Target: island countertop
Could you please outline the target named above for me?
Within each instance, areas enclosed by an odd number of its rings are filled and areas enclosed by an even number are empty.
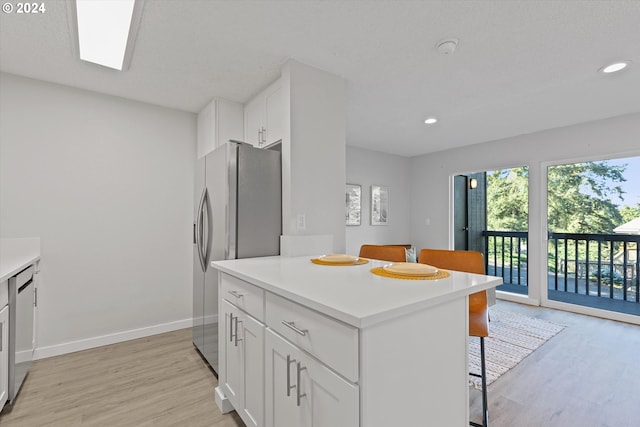
[[[8,239],[0,239],[0,282],[3,282],[21,271],[25,268],[34,263],[40,259],[40,242],[38,238],[12,238]]]
[[[378,276],[370,272],[372,268],[385,266],[389,262],[373,260],[366,264],[347,266],[329,266],[313,264],[310,257],[276,257],[267,257],[217,261],[211,262],[212,267],[258,286],[266,290],[323,313],[355,327],[362,328],[393,318],[411,313],[502,284],[502,278],[454,271],[450,271],[450,277],[436,280],[412,280],[396,279]]]

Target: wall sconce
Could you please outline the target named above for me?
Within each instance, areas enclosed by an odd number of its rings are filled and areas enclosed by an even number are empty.
[[[476,178],[471,178],[469,181],[469,189],[475,189],[477,188],[478,182]]]

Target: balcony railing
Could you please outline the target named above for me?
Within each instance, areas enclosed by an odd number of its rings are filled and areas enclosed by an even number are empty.
[[[485,270],[491,275],[502,277],[504,284],[499,289],[517,293],[527,293],[528,275],[528,271],[527,232],[507,231],[484,231],[485,241]]]
[[[640,235],[565,233],[548,233],[548,251],[547,270],[549,298],[621,311],[616,308],[610,308],[611,303],[619,301],[627,306],[622,312],[629,312],[628,304],[634,304],[630,311],[634,314],[640,314]],[[526,294],[528,281],[527,232],[497,231],[484,231],[486,271],[490,274],[503,277],[504,285],[497,289]],[[606,307],[602,306],[602,300],[607,300]]]

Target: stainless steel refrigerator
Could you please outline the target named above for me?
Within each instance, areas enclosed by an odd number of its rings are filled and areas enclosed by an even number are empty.
[[[193,343],[217,374],[218,370],[218,272],[209,265],[212,260],[219,260],[277,255],[281,252],[279,244],[282,227],[281,202],[281,156],[279,151],[255,148],[249,144],[230,141],[199,160],[196,167],[195,208],[193,231],[194,255],[193,324]]]

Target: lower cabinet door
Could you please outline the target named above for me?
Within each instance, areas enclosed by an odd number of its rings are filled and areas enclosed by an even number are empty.
[[[246,425],[252,427],[262,427],[264,423],[264,334],[265,328],[263,324],[226,301],[223,301],[225,332],[223,346],[225,353],[225,362],[224,377],[220,379],[226,395]]]
[[[357,427],[359,423],[359,387],[347,381],[291,343],[267,328],[265,346],[265,426],[270,427]]]
[[[242,341],[234,334],[240,311],[224,299],[222,306],[224,311],[224,336],[219,338],[223,340],[223,350],[225,355],[224,362],[225,365],[221,371],[220,381],[227,397],[237,411],[242,405],[242,390],[244,381]]]
[[[9,306],[6,306],[0,310],[0,411],[8,398],[8,369],[9,365],[8,358],[9,354],[8,339]]]

